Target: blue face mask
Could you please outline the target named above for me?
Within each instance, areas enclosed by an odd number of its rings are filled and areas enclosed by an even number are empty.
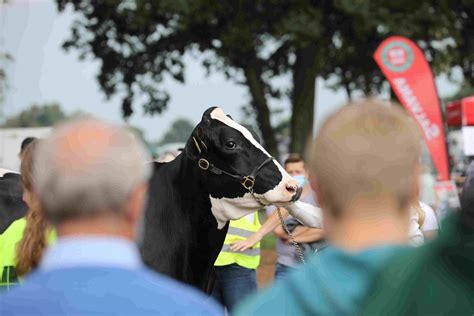
[[[298,183],[298,184],[300,187],[304,187],[306,183],[307,179],[306,181],[305,175],[297,175],[293,177]]]

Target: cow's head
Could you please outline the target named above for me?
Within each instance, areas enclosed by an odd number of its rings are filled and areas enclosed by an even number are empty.
[[[218,223],[219,228],[223,227],[228,220],[237,219],[258,209],[265,205],[285,205],[298,199],[301,192],[297,182],[284,170],[278,162],[274,160],[246,128],[234,121],[219,108],[215,107],[209,109],[204,113],[201,121],[196,127],[186,145],[185,154],[201,168],[206,188],[209,192],[212,205],[212,212]],[[243,177],[252,175],[253,172],[255,182],[248,178],[245,182]]]

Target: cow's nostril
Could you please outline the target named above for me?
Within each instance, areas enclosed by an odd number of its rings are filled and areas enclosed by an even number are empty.
[[[298,187],[295,193],[292,197],[291,201],[293,202],[298,201],[301,196],[303,187],[302,189],[302,187]]]
[[[295,194],[296,193],[298,189],[298,185],[296,184],[287,184],[286,187],[287,191],[292,194]]]

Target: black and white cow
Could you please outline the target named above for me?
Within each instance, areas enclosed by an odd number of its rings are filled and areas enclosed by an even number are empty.
[[[200,123],[196,126],[183,151],[174,161],[165,164],[155,163],[153,176],[150,182],[148,201],[144,219],[144,233],[141,249],[141,253],[145,263],[153,269],[205,291],[209,291],[209,281],[213,266],[223,244],[230,219],[237,219],[258,209],[265,205],[286,205],[297,200],[301,191],[297,184],[254,138],[248,130],[231,119],[219,108],[210,108],[204,114]]]
[[[0,168],[0,233],[1,235],[12,222],[24,216],[27,211],[27,207],[22,198],[23,192],[19,174],[10,170]]]

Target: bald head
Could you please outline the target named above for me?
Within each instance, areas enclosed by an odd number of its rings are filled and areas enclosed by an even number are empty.
[[[145,163],[147,156],[143,147],[130,132],[113,124],[91,118],[85,118],[61,125],[54,130],[51,136],[44,141],[38,149],[35,176],[36,189],[45,213],[53,222],[60,222],[65,219],[97,215],[105,212],[110,213],[119,213],[124,212],[124,208],[131,193],[136,186],[146,182],[150,174],[149,168]]]

